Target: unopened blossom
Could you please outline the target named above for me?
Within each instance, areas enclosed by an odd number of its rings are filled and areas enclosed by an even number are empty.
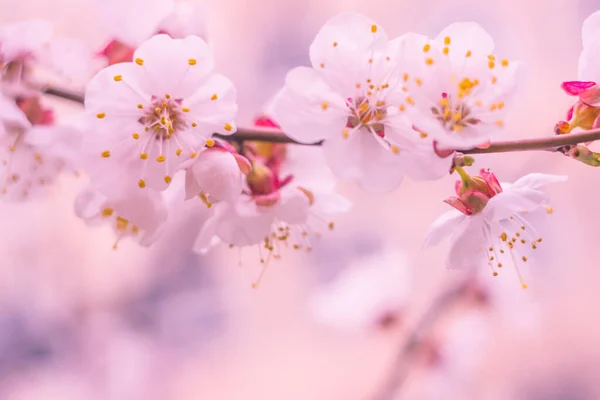
[[[102,18],[110,41],[99,54],[107,58],[109,65],[121,62],[132,62],[134,50],[146,40],[156,34],[167,34],[171,37],[181,39],[191,35],[195,35],[207,40],[207,9],[203,6],[185,1],[163,0],[130,0],[125,2],[118,0],[103,0],[99,2]]]
[[[214,212],[201,229],[195,245],[196,251],[203,252],[215,243],[215,239],[232,247],[258,246],[261,262],[267,264],[271,258],[278,258],[283,247],[309,251],[315,238],[326,230],[335,229],[331,216],[347,211],[351,207],[347,199],[334,193],[334,186],[323,171],[323,166],[312,155],[302,154],[298,161],[293,153],[297,151],[302,152],[300,148],[288,148],[279,173],[263,163],[265,159],[273,159],[274,154],[254,158],[252,153],[244,153],[250,160],[251,168],[245,176],[243,192],[233,201],[222,201],[214,205],[209,203]],[[320,171],[318,175],[309,175],[316,170]]]
[[[523,70],[521,63],[512,61],[495,54],[493,40],[481,26],[472,22],[463,22],[450,24],[434,40],[422,35],[410,33],[400,37],[400,45],[402,56],[405,61],[401,68],[403,72],[404,81],[403,85],[410,95],[404,104],[412,113],[413,122],[418,129],[434,139],[440,147],[451,149],[468,149],[485,145],[502,131],[506,121],[506,113],[509,107],[514,101]]]
[[[72,127],[54,123],[54,117],[51,111],[41,105],[38,98],[25,98],[16,102],[0,95],[0,198],[20,201],[44,194],[61,173],[67,171],[74,171],[74,157],[80,142],[80,132]]]
[[[462,177],[456,186],[456,196],[444,201],[457,209],[444,214],[434,222],[426,239],[425,246],[434,246],[447,236],[451,236],[451,247],[446,262],[447,269],[465,269],[478,267],[487,264],[495,276],[502,267],[513,265],[523,288],[527,287],[520,270],[531,258],[535,258],[535,251],[542,243],[543,237],[528,220],[529,213],[546,210],[549,215],[553,212],[548,195],[540,189],[547,184],[566,181],[566,177],[562,176],[533,173],[525,176],[513,183],[499,183],[493,173],[482,170],[479,176],[471,177],[461,168],[456,168]]]
[[[141,191],[123,198],[110,199],[88,185],[78,195],[75,200],[75,215],[85,220],[90,226],[108,224],[118,236],[112,248],[116,249],[119,242],[126,237],[134,237],[141,245],[149,245],[157,238],[161,225],[167,220],[167,209],[161,193],[153,191]]]
[[[331,283],[319,289],[311,299],[310,306],[316,318],[325,324],[344,330],[370,332],[374,330],[393,328],[401,323],[410,292],[409,266],[404,255],[396,251],[383,251],[357,260],[341,272],[339,276]]]
[[[405,172],[415,170],[418,177],[440,177],[450,169],[451,157],[441,158],[435,154],[432,141],[420,126],[417,130],[409,117],[414,101],[406,91],[403,70],[405,66],[398,40],[389,41],[382,27],[368,18],[355,13],[343,13],[329,20],[321,29],[310,47],[310,56],[312,67],[297,67],[287,74],[284,87],[276,97],[268,113],[282,128],[287,135],[301,143],[312,143],[324,140],[323,146],[329,165],[338,177],[356,182],[368,191],[383,192],[391,190],[399,185]]]
[[[190,160],[196,158],[203,149],[214,145],[214,140],[210,139],[213,133],[230,134],[235,131],[234,117],[237,111],[236,92],[231,82],[223,76],[213,72],[213,60],[207,44],[195,35],[182,39],[173,39],[166,35],[157,35],[141,45],[135,53],[133,62],[115,64],[100,71],[87,86],[85,101],[86,110],[90,120],[90,130],[84,143],[84,151],[89,155],[88,172],[94,185],[105,194],[116,191],[147,190],[164,190],[170,184],[173,174]]]

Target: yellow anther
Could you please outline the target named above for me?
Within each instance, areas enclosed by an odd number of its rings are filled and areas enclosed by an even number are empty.
[[[212,95],[211,100],[215,101],[216,100],[218,99],[218,95],[216,93]]]
[[[321,63],[320,66],[321,68],[325,68],[325,64],[323,63]]]
[[[521,243],[524,244],[526,243],[526,240],[525,239],[521,239]]]
[[[462,119],[462,115],[459,111],[455,111],[453,114],[453,120],[456,122],[460,121]]]
[[[199,197],[202,201],[207,207],[207,208],[211,208],[212,207],[212,203],[208,201],[206,194],[200,192]]]
[[[167,100],[171,98],[172,97],[168,94],[165,94],[165,97]]]
[[[102,152],[101,155],[104,158],[109,158],[110,156],[110,151],[108,150],[106,150]]]
[[[502,263],[498,263],[497,266],[498,268],[502,268],[503,264]]]
[[[407,96],[405,100],[406,100],[406,103],[410,105],[414,105],[415,103],[413,99],[409,96]]]
[[[497,103],[496,105],[495,103],[490,106],[490,111],[493,111],[497,109]]]
[[[504,122],[502,120],[499,120],[495,121],[495,123],[498,127],[502,127],[504,126]]]
[[[197,127],[197,123],[195,122],[194,121],[191,125],[193,126],[191,127]]]
[[[406,108],[404,104],[400,104],[399,107],[399,111],[405,111]]]
[[[489,61],[488,63],[488,67],[491,69],[495,68],[495,62],[493,61]]]
[[[549,206],[546,208],[546,212],[549,214],[552,214],[554,210],[553,209],[551,206]],[[541,237],[540,239],[537,240],[540,241],[541,241]]]
[[[328,228],[331,230],[333,230],[335,226],[334,222],[332,220],[330,223],[329,221]]]
[[[515,235],[518,237],[520,237],[520,233],[518,232],[517,231]]]
[[[166,175],[164,178],[165,183],[168,184],[172,181],[172,178],[170,176]]]
[[[426,58],[425,60],[426,64],[431,66],[432,64],[433,66],[434,62],[433,58]]]
[[[197,60],[193,58],[189,58],[191,59],[188,59],[188,65],[192,66],[197,64]]]
[[[102,216],[105,217],[110,217],[114,212],[115,211],[111,208],[104,208],[101,212]]]
[[[138,104],[137,107],[139,109],[143,109],[143,105],[142,104]]]
[[[227,131],[231,131],[233,129],[231,124],[227,123],[224,125],[224,129]]]
[[[190,108],[184,107],[180,109],[184,112],[188,112],[191,110],[189,109]]]
[[[491,79],[491,83],[494,84],[496,84],[498,80],[499,79],[495,76],[494,75]]]
[[[328,103],[324,101],[325,102],[322,102],[321,106],[322,110],[327,110],[328,106]]]
[[[193,151],[190,155],[190,159],[191,157],[192,159],[196,157],[198,154],[198,153],[194,151],[194,153]]]
[[[447,35],[444,39],[444,43],[446,46],[450,45],[451,41],[451,38],[448,36]]]
[[[493,251],[493,247],[490,247],[489,250],[491,253]]]
[[[350,134],[349,130],[348,129],[344,129],[342,133],[342,134],[345,139],[349,138]]]
[[[207,139],[206,142],[206,146],[209,147],[213,147],[215,145],[215,141],[212,139]]]
[[[183,150],[180,148],[176,150],[176,155],[179,156],[182,154]]]
[[[502,232],[500,236],[500,238],[502,241],[506,241],[507,240],[507,236],[506,232]]]
[[[525,256],[523,256],[522,259],[525,263],[527,261],[527,257]]]
[[[377,27],[376,25],[372,25],[371,27],[371,31],[372,33],[376,33],[378,28]]]
[[[409,75],[408,73],[404,73],[403,75],[403,79],[405,82],[409,80]]]
[[[104,113],[99,113],[96,115],[98,119],[102,119],[106,117],[106,114]]]
[[[133,139],[138,140],[140,136],[139,135],[138,133],[133,133],[132,136]]]
[[[122,81],[122,75],[117,75],[112,79],[117,82]]]
[[[494,259],[494,256],[490,256],[489,259],[491,261],[495,260]]]
[[[428,136],[428,134],[424,132],[420,132],[419,135],[421,139],[426,139]]]
[[[466,54],[465,55],[466,58],[468,58],[472,56],[472,54],[471,50],[467,50]]]
[[[136,226],[132,226],[131,231],[133,235],[135,235],[139,233],[139,228]]]
[[[418,86],[422,86],[423,82],[420,78],[416,78],[415,81],[415,82]]]
[[[503,67],[507,67],[509,65],[509,61],[507,59],[503,59],[502,62],[501,61]]]
[[[400,150],[399,150],[398,146],[394,145],[393,144],[390,148],[391,150],[394,154],[398,154]]]
[[[494,277],[498,276],[498,272],[495,272],[494,270],[493,275]]]
[[[529,287],[524,283],[522,283],[522,289],[526,289]]]
[[[438,102],[439,105],[443,108],[445,108],[449,106],[449,100],[446,98],[441,98]]]
[[[140,179],[138,183],[138,186],[141,188],[145,188],[146,186],[146,184],[144,180],[142,179]]]
[[[136,64],[142,66],[144,64],[144,60],[140,58],[137,58],[134,60]]]
[[[424,45],[423,50],[425,53],[429,52],[429,51],[431,47],[432,46],[428,43]]]
[[[498,108],[499,109],[503,109],[505,104],[503,103],[505,102],[500,102],[497,104]]]
[[[448,47],[444,47],[443,49],[443,53],[444,55],[448,55],[449,53],[449,49]]]
[[[338,42],[333,42],[333,47],[337,47],[338,46]]]
[[[140,155],[140,159],[145,160],[148,158],[148,154],[146,153],[141,153]]]
[[[156,159],[157,162],[164,162],[165,160],[165,156],[163,155],[159,155]]]

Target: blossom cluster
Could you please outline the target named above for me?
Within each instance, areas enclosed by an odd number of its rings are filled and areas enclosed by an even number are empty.
[[[434,38],[411,32],[392,39],[378,23],[357,13],[342,13],[325,22],[308,50],[311,66],[296,67],[287,74],[284,85],[255,119],[255,129],[283,133],[300,144],[321,144],[321,148],[236,139],[237,92],[231,80],[216,71],[203,10],[174,1],[135,1],[117,18],[109,18],[105,46],[94,52],[72,39],[57,37],[45,21],[28,21],[0,27],[0,183],[4,200],[24,200],[47,192],[61,172],[84,174],[89,182],[75,200],[75,213],[90,224],[110,224],[119,240],[130,236],[146,247],[161,237],[173,216],[191,208],[202,210],[194,248],[204,253],[220,242],[233,247],[255,246],[263,263],[279,257],[286,248],[309,250],[321,233],[335,228],[334,217],[351,209],[349,200],[336,193],[336,179],[354,182],[365,190],[381,194],[397,189],[405,174],[416,180],[434,180],[456,173],[455,195],[445,200],[453,209],[434,222],[424,246],[434,246],[447,236],[452,236],[447,268],[489,267],[493,276],[504,266],[513,266],[523,288],[528,287],[520,271],[544,240],[529,220],[531,215],[552,213],[548,196],[542,189],[547,184],[566,181],[566,177],[532,173],[512,183],[500,183],[493,172],[483,168],[477,175],[466,172],[473,160],[463,155],[475,149],[486,149],[505,132],[507,113],[517,100],[524,76],[524,65],[495,52],[493,38],[479,25],[472,22],[451,23]],[[557,135],[599,128],[600,100],[598,57],[600,42],[600,17],[597,12],[586,20],[583,30],[583,49],[578,80],[563,83],[563,90],[578,98],[565,119],[555,126]],[[38,76],[41,70],[63,77],[86,76],[84,113],[78,124],[61,122],[42,96],[46,81]],[[592,164],[595,155],[584,145],[561,147],[563,153]]]

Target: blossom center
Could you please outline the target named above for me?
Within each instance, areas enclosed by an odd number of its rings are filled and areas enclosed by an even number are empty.
[[[472,109],[466,101],[472,93],[473,89],[479,85],[479,81],[465,78],[458,84],[457,93],[454,97],[446,93],[442,93],[441,97],[436,106],[432,107],[431,111],[437,119],[448,129],[454,132],[460,132],[464,129],[478,124],[481,121],[472,115]]]
[[[347,127],[351,128],[364,127],[377,134],[382,138],[384,134],[384,127],[382,120],[386,117],[387,113],[386,102],[382,100],[375,101],[365,96],[347,100],[347,102],[350,111],[350,115],[348,118]]]
[[[171,135],[183,130],[187,129],[188,126],[183,109],[181,106],[181,100],[176,100],[167,95],[161,98],[153,97],[150,107],[140,121],[145,127],[146,131],[152,130],[156,136],[156,139],[170,139]]]

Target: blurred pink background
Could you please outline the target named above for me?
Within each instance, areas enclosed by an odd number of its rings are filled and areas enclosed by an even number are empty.
[[[309,254],[289,252],[272,264],[259,290],[250,287],[261,268],[253,250],[243,252],[243,266],[238,266],[237,251],[223,248],[206,258],[192,254],[182,237],[191,227],[181,222],[175,231],[148,251],[126,240],[113,252],[113,233],[107,228],[89,228],[74,216],[72,202],[82,181],[66,177],[48,201],[0,206],[0,398],[12,400],[80,399],[363,400],[377,392],[390,370],[397,348],[439,290],[461,277],[461,271],[447,271],[444,266],[447,244],[428,250],[420,250],[429,224],[449,207],[441,201],[453,192],[454,176],[435,182],[406,182],[392,194],[385,196],[368,195],[352,184],[340,184],[340,191],[355,203],[354,211],[336,220],[336,228]],[[515,290],[503,297],[509,314],[533,324],[508,324],[496,314],[489,316],[485,346],[469,336],[478,333],[469,328],[461,330],[463,345],[456,358],[481,356],[460,389],[448,389],[438,394],[426,393],[436,385],[416,364],[398,399],[475,399],[574,400],[600,399],[600,325],[593,315],[598,315],[600,270],[594,260],[600,211],[595,197],[600,195],[599,171],[556,154],[538,152],[476,156],[476,167],[492,167],[501,181],[511,181],[529,172],[568,174],[568,183],[550,188],[555,212],[539,230],[544,232],[544,240],[527,295]],[[238,88],[240,109],[239,126],[247,125],[282,84],[286,71],[295,66],[308,64],[308,46],[321,25],[338,12],[352,10],[377,20],[392,38],[410,30],[433,36],[451,22],[473,20],[483,25],[494,36],[498,54],[527,62],[529,73],[527,84],[506,125],[506,139],[552,135],[554,123],[562,117],[572,101],[559,90],[561,81],[576,79],[582,20],[600,5],[591,0],[503,1],[467,0],[279,1],[206,0],[202,2],[211,12],[209,32],[219,71],[230,77]],[[406,254],[412,295],[400,327],[357,334],[324,325],[314,318],[308,305],[313,292],[363,256],[396,249]],[[50,19],[59,33],[79,37],[98,50],[105,40],[91,0],[0,0],[0,24],[33,17]],[[65,119],[75,116],[79,108],[56,100]],[[523,314],[532,300],[540,310],[536,317]]]

